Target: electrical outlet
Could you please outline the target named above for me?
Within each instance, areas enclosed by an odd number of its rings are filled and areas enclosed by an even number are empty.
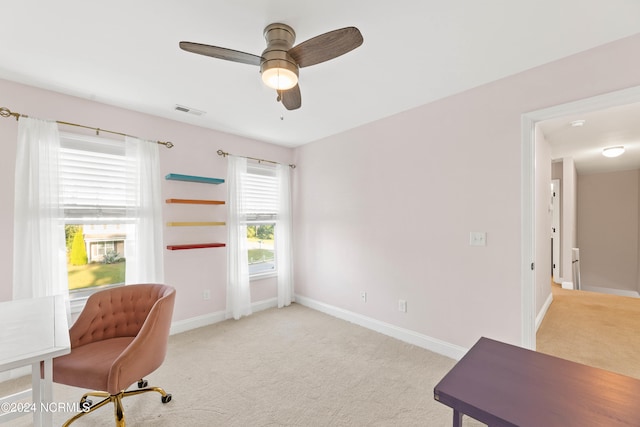
[[[210,290],[204,290],[203,293],[203,299],[206,300],[210,300],[211,296],[210,298]]]
[[[406,300],[404,300],[400,299],[399,301],[398,299],[398,310],[402,312],[407,312],[407,304]]]
[[[469,243],[470,246],[486,246],[487,234],[486,232],[470,232],[470,236]]]
[[[367,301],[367,295],[366,291],[362,291],[360,294],[361,300],[362,302],[366,303]]]

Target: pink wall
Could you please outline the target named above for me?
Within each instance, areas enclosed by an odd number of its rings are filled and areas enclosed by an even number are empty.
[[[246,155],[288,163],[292,161],[293,153],[291,149],[130,111],[87,100],[0,80],[1,105],[15,111],[35,117],[68,121],[127,133],[154,140],[170,140],[176,144],[172,149],[160,148],[161,171],[163,176],[169,173],[178,173],[226,178],[226,160],[215,153],[219,149],[239,155]],[[182,320],[224,310],[226,302],[226,248],[177,251],[164,251],[165,281],[178,289],[174,320]],[[0,301],[12,299],[13,194],[17,132],[17,122],[13,119],[0,119],[0,140],[3,151],[0,157],[0,193],[4,197],[0,208],[0,234],[3,243],[0,247]],[[203,198],[226,199],[226,184],[215,186],[162,180],[163,198]],[[207,220],[211,215],[211,220],[226,221],[226,207],[196,207],[185,205],[163,205],[164,221],[195,220]],[[210,229],[179,227],[171,228],[165,227],[164,244],[196,243],[204,238],[226,242],[226,227]],[[275,278],[252,282],[252,300],[257,301],[276,297]],[[202,300],[205,288],[211,291],[211,300]],[[74,128],[65,127],[64,132]]]
[[[378,121],[296,149],[297,191],[295,195],[296,292],[303,296],[467,348],[483,335],[519,344],[521,340],[521,114],[640,84],[640,34]],[[469,231],[487,231],[487,247],[469,247]],[[397,299],[407,299],[408,313],[397,311]],[[360,291],[368,292],[368,302],[360,302]]]
[[[580,249],[581,279],[581,287],[598,287],[632,291],[638,292],[638,251],[640,170],[583,175],[579,175],[577,188],[578,244]]]

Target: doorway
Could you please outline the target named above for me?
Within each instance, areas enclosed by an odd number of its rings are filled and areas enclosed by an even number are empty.
[[[614,107],[640,102],[640,86],[628,89],[527,113],[522,116],[522,234],[521,269],[522,273],[521,288],[521,313],[522,347],[536,350],[536,288],[544,276],[548,284],[549,272],[535,270],[535,249],[536,234],[540,231],[535,229],[536,208],[535,197],[535,181],[536,124],[545,120],[550,120],[577,114],[582,114]],[[551,246],[547,245],[548,257],[551,258]]]

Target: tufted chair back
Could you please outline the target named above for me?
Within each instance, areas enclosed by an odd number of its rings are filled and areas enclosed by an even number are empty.
[[[87,301],[84,309],[70,330],[71,348],[81,346],[88,343],[113,338],[137,336],[150,313],[155,308],[154,318],[158,317],[158,311],[167,310],[162,306],[171,305],[171,311],[167,317],[169,321],[164,327],[170,326],[175,290],[170,286],[158,284],[139,284],[114,288],[92,294]],[[162,302],[163,298],[172,300]],[[156,329],[161,325],[156,325]]]

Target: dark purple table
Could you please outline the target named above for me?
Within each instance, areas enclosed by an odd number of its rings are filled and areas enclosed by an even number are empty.
[[[566,427],[573,426],[588,427],[640,426],[640,380],[503,343],[482,337],[434,388],[434,399],[454,409],[453,427],[461,427],[463,413],[492,427],[514,426],[525,427]]]

